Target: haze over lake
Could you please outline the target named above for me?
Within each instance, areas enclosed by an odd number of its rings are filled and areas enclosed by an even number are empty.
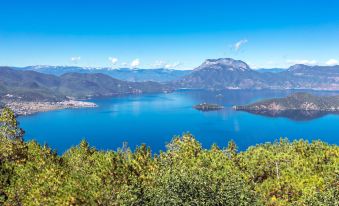
[[[287,137],[291,139],[302,138],[310,140],[320,139],[331,144],[339,144],[337,136],[339,132],[339,115],[329,115],[297,121],[289,118],[275,118],[262,116],[240,111],[234,111],[231,106],[247,104],[262,99],[277,97],[284,97],[297,91],[247,91],[229,90],[221,92],[183,90],[172,93],[150,94],[135,96],[128,96],[91,100],[100,106],[99,107],[86,109],[71,109],[47,112],[29,116],[23,116],[18,119],[26,132],[25,140],[34,139],[41,143],[46,143],[60,153],[77,144],[84,138],[92,145],[99,149],[116,149],[122,146],[125,141],[132,148],[145,142],[155,152],[165,149],[165,145],[175,135],[179,135],[185,132],[190,132],[207,148],[216,143],[221,146],[225,146],[229,140],[234,139],[240,150],[245,150],[248,146],[275,140],[281,137]],[[223,110],[208,112],[198,111],[191,107],[202,102],[215,103],[225,106]],[[320,95],[328,95],[339,94],[334,92],[311,92]]]

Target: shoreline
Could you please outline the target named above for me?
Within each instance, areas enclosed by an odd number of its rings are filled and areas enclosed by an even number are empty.
[[[66,101],[52,102],[30,101],[18,101],[4,102],[4,106],[9,108],[14,111],[15,114],[19,116],[26,116],[35,114],[41,112],[46,112],[50,111],[66,109],[87,108],[94,108],[98,106],[97,104],[90,102],[85,101],[69,100],[64,100]]]

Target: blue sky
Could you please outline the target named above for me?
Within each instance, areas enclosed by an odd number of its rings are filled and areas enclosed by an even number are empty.
[[[135,67],[144,68],[165,67],[181,69],[189,69],[200,65],[205,59],[210,58],[230,57],[243,60],[255,68],[264,67],[287,67],[295,63],[316,64],[336,64],[339,59],[339,17],[338,13],[339,1],[334,0],[194,0],[71,0],[0,0],[0,65],[16,66],[39,65],[67,65],[111,67]]]

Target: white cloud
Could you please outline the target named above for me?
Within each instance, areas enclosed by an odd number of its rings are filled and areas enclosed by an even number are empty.
[[[237,42],[233,45],[235,51],[238,51],[244,44],[248,43],[248,40],[247,39],[243,39]]]
[[[133,67],[134,68],[139,66],[140,64],[140,60],[138,59],[136,59],[131,62],[131,67]]]
[[[109,57],[108,60],[113,64],[111,65],[115,65],[118,61],[118,58],[114,57]]]
[[[249,63],[247,64],[249,65],[251,69],[259,69],[259,66],[255,64]]]
[[[294,64],[292,65],[297,64],[312,65],[316,65],[318,62],[315,60],[310,60],[305,59],[301,60],[287,60],[286,62],[289,64]]]
[[[331,66],[338,65],[339,61],[338,63],[338,60],[334,59],[329,59],[326,63],[326,65]]]
[[[71,57],[70,60],[70,61],[74,63],[78,63],[81,59],[81,57],[79,56],[73,56],[75,57]]]

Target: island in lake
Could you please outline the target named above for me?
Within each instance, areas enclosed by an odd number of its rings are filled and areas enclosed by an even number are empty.
[[[211,111],[220,110],[224,108],[223,106],[216,104],[200,103],[202,104],[195,105],[194,108],[201,111]]]
[[[236,110],[246,111],[252,113],[272,117],[287,117],[287,118],[300,121],[314,119],[329,114],[339,114],[339,95],[335,96],[316,96],[311,94],[305,93],[296,93],[291,95],[284,98],[278,98],[260,101],[252,104],[240,106],[234,106],[233,108]]]

